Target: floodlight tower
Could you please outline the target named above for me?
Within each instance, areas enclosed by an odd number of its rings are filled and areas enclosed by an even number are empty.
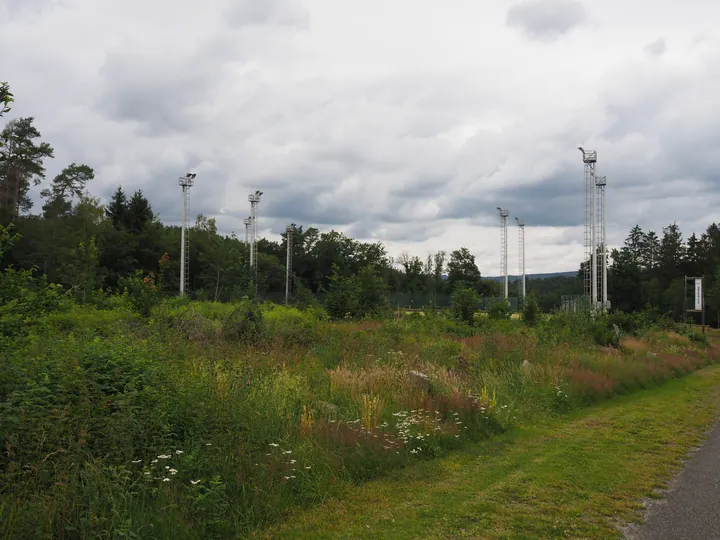
[[[252,219],[249,217],[243,220],[243,224],[245,225],[245,244],[249,246],[249,241],[250,227],[252,223]]]
[[[508,284],[507,251],[507,221],[509,214],[507,210],[497,207],[501,221],[501,267],[502,275],[504,278],[504,296],[507,301],[508,298]]]
[[[188,198],[188,191],[194,185],[195,173],[188,173],[184,176],[179,177],[178,182],[182,189],[183,201],[182,221],[181,232],[181,250],[180,273],[180,296],[184,296],[186,284],[189,280],[189,236],[187,232]]]
[[[598,283],[597,277],[596,220],[596,186],[595,173],[597,158],[597,151],[586,151],[581,147],[577,147],[583,153],[583,161],[585,165],[585,264],[585,293],[590,301],[593,310],[597,309]]]
[[[292,271],[292,260],[293,238],[293,234],[296,229],[296,225],[294,223],[286,227],[286,235],[287,245],[286,249],[287,253],[286,268],[285,301],[285,305],[289,305],[290,282],[290,278]]]
[[[262,193],[262,192],[256,190],[256,191],[248,196],[248,199],[251,204],[251,214],[250,218],[251,222],[250,241],[250,266],[254,269],[257,265],[257,239],[258,227],[257,223],[258,217],[258,207]]]
[[[525,261],[525,222],[515,217],[518,226],[519,238],[518,237],[519,249],[519,272],[522,278],[522,300],[524,304],[526,293],[526,284]]]
[[[607,294],[607,272],[606,217],[605,205],[606,197],[606,176],[596,177],[597,201],[598,227],[598,232],[597,237],[601,260],[598,271],[600,274],[601,287],[600,288],[602,301],[601,305],[603,310],[609,309]]]

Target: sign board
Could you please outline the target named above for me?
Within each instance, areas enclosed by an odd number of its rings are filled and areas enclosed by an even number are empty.
[[[702,282],[702,278],[695,278],[695,284],[694,309],[697,311],[703,311],[703,303]]]

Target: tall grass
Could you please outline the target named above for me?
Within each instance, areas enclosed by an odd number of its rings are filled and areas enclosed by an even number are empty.
[[[63,303],[60,309],[33,319],[28,331],[2,343],[0,363],[4,376],[0,381],[0,520],[6,537],[81,538],[99,536],[217,538],[244,534],[282,517],[292,506],[314,504],[351,485],[418,459],[432,459],[452,449],[505,430],[519,418],[553,414],[680,376],[709,362],[717,352],[685,328],[682,335],[659,330],[642,336],[644,328],[635,324],[615,348],[596,345],[598,323],[571,316],[549,316],[530,329],[518,321],[484,321],[480,329],[467,327],[438,314],[395,321],[329,322],[321,310],[306,311],[271,305],[202,303],[174,299],[154,307],[147,319],[136,314],[125,300],[112,299],[102,308]]]

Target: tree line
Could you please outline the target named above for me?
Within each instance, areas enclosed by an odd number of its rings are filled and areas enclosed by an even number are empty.
[[[180,227],[162,224],[141,189],[129,194],[119,185],[106,205],[89,193],[95,173],[89,164],[70,163],[48,182],[44,163],[55,156],[51,144],[44,142],[32,116],[9,120],[0,134],[0,225],[11,225],[17,236],[12,250],[6,249],[0,261],[2,268],[30,269],[50,282],[60,284],[83,301],[95,289],[121,291],[129,278],[141,279],[167,295],[179,290],[180,260]],[[451,293],[458,288],[471,289],[479,296],[489,298],[502,296],[502,283],[482,278],[473,254],[465,246],[449,252],[439,251],[422,258],[404,253],[393,260],[381,242],[364,243],[333,230],[326,232],[297,225],[292,240],[292,300],[303,303],[332,294],[327,303],[362,314],[373,303],[389,301],[406,305],[448,304]],[[713,222],[699,238],[693,233],[685,242],[675,222],[662,229],[662,236],[635,226],[622,247],[611,251],[608,278],[609,295],[615,310],[634,311],[651,305],[680,318],[685,315],[684,276],[705,276],[710,314],[720,323],[720,229]],[[190,272],[188,290],[199,299],[228,300],[256,293],[263,298],[282,299],[285,285],[286,232],[278,242],[264,238],[258,239],[257,276],[250,273],[248,246],[234,234],[220,235],[215,220],[199,214],[190,229]],[[541,308],[547,311],[559,305],[561,296],[583,294],[582,265],[578,276],[528,280],[528,291],[535,295]],[[7,84],[0,83],[0,117],[9,111],[14,99]],[[34,213],[29,188],[42,185],[40,211]],[[516,296],[517,284],[511,284],[511,296]]]
[[[713,222],[698,236],[694,231],[685,241],[677,223],[671,223],[662,229],[662,237],[652,230],[645,232],[638,224],[632,228],[622,247],[611,251],[612,264],[609,269],[608,284],[609,295],[615,308],[624,311],[635,311],[648,306],[654,306],[678,319],[685,319],[694,288],[691,283],[686,287],[686,277],[704,277],[706,306],[709,319],[720,327],[720,227]]]

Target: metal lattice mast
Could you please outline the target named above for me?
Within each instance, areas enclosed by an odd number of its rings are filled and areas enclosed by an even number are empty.
[[[524,302],[526,295],[526,283],[525,260],[525,222],[515,217],[518,225],[518,243],[519,265],[519,274],[522,280],[521,293],[522,301]]]
[[[258,210],[260,199],[263,193],[257,189],[254,193],[249,195],[248,199],[251,204],[251,214],[250,218],[252,222],[251,225],[250,262],[252,279],[255,285],[255,295],[257,298],[258,286],[257,278],[258,276],[257,250],[258,230]]]
[[[183,203],[181,233],[181,250],[180,273],[180,296],[184,295],[186,289],[186,285],[189,281],[189,235],[187,229],[188,203],[188,191],[194,185],[195,173],[188,173],[184,176],[178,178],[178,184],[182,187]]]
[[[257,243],[258,227],[257,223],[258,219],[258,206],[262,192],[257,191],[248,196],[248,199],[251,204],[251,213],[250,218],[251,222],[250,227],[250,265],[251,269],[256,269],[257,249]]]
[[[286,273],[285,296],[285,304],[288,305],[289,303],[290,287],[290,278],[292,274],[292,261],[293,239],[293,234],[295,230],[295,225],[294,223],[286,227],[287,246],[286,247],[287,254],[286,267]]]
[[[596,241],[596,218],[595,197],[596,193],[595,176],[595,171],[597,159],[597,151],[586,151],[581,147],[577,148],[583,153],[585,190],[585,223],[584,246],[585,250],[584,285],[585,294],[594,310],[597,306],[597,264]]]
[[[507,237],[507,221],[509,214],[507,210],[497,207],[500,216],[501,224],[501,270],[504,281],[504,298],[508,300],[508,260]]]
[[[597,236],[598,254],[600,258],[598,271],[600,284],[598,294],[601,299],[601,305],[603,310],[608,310],[607,285],[607,266],[606,211],[605,207],[606,195],[606,176],[596,177],[597,199],[598,232]]]
[[[245,225],[245,244],[249,246],[249,241],[250,227],[252,223],[252,219],[249,217],[243,220],[243,224]]]

